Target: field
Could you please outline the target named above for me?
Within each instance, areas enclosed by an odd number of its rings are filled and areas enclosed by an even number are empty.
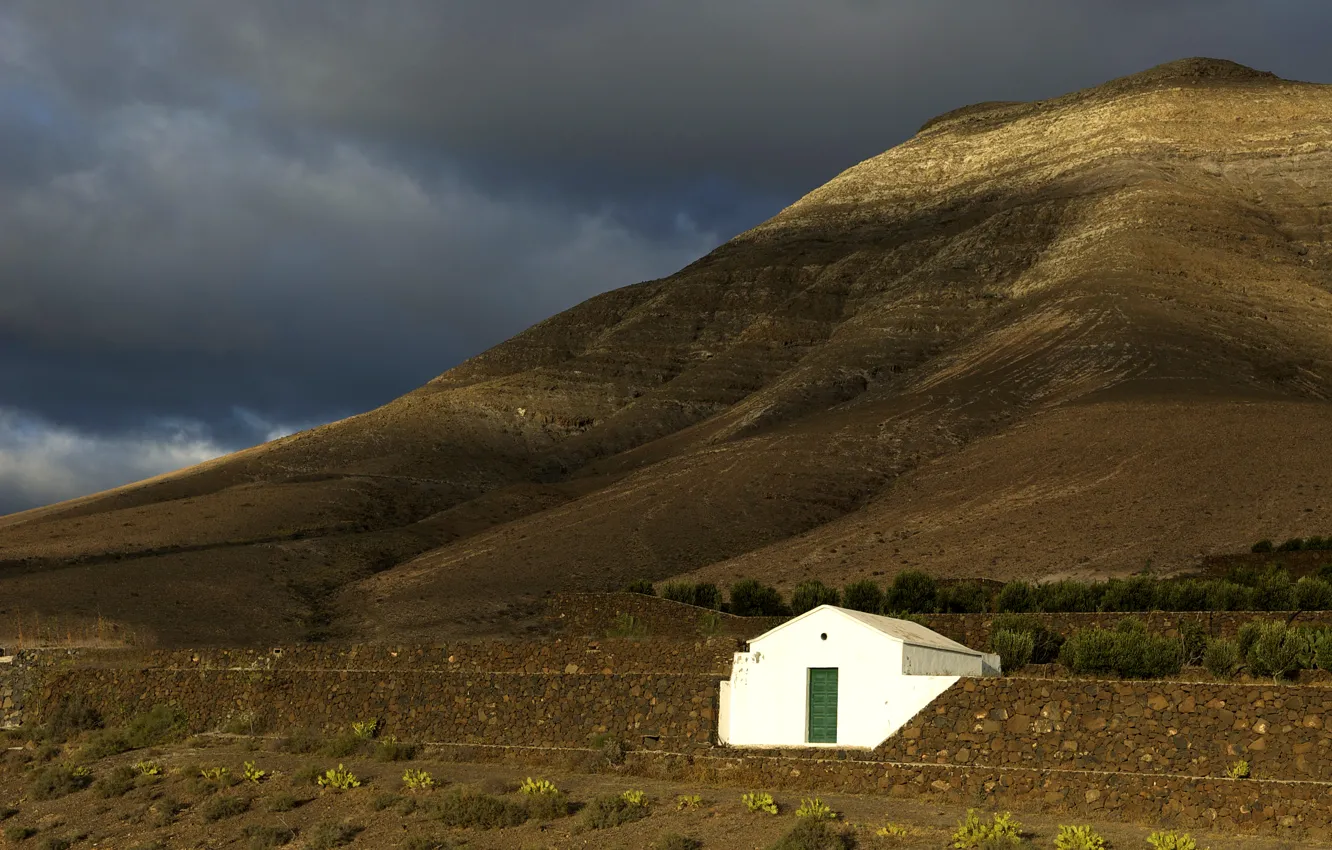
[[[60,764],[99,738],[85,734],[54,752],[12,736],[0,772],[0,831],[6,848],[108,847],[125,848],[322,848],[342,846],[376,848],[580,848],[723,847],[735,850],[770,847],[800,822],[794,813],[801,803],[799,795],[775,794],[779,815],[749,813],[740,798],[745,789],[629,776],[608,765],[533,769],[516,764],[457,763],[432,758],[429,750],[410,760],[383,761],[384,748],[363,744],[366,755],[296,754],[284,750],[317,746],[327,753],[348,742],[287,740],[220,735],[199,736],[182,743],[131,751],[104,758],[78,758],[93,774],[66,787],[48,783],[45,793],[35,791],[34,776]],[[830,794],[822,798],[838,815],[834,829],[862,848],[946,848],[965,809],[880,796]],[[570,814],[530,819],[520,825],[488,828],[449,827],[443,819],[460,816],[459,792],[475,791],[505,802],[512,811],[527,799],[517,788],[527,775],[548,779],[567,795]],[[617,796],[627,790],[642,790],[649,801],[642,819],[598,829],[589,826],[589,802],[605,795]],[[1218,849],[1289,850],[1323,845],[1286,840],[1198,833],[1200,846]],[[1027,847],[1051,847],[1062,819],[1017,813]],[[1117,823],[1093,823],[1113,848],[1147,847],[1148,826]],[[355,774],[361,786],[342,791],[318,787],[309,777],[340,764]],[[425,791],[405,791],[401,778],[407,769],[428,771],[438,787]],[[130,766],[151,761],[163,770],[159,776],[140,776]],[[258,783],[242,779],[246,761],[266,772]],[[904,829],[904,836],[877,836],[876,831],[890,822]],[[680,794],[700,799],[695,808],[676,809]],[[226,767],[226,778],[207,780],[200,772]],[[700,841],[664,844],[673,835]]]

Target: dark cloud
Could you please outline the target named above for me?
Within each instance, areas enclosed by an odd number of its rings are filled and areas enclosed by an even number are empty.
[[[1320,2],[978,2],[946,0],[909,4],[788,0],[611,0],[472,2],[321,0],[113,0],[76,6],[63,0],[10,0],[0,13],[0,510],[85,492],[379,404],[544,316],[611,287],[667,274],[849,166],[903,140],[932,115],[979,100],[1044,98],[1187,55],[1223,56],[1295,79],[1332,80],[1332,58],[1319,39],[1332,23],[1332,7]],[[98,466],[96,448],[109,446],[127,461]]]

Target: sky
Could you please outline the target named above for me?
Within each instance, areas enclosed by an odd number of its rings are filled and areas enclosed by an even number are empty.
[[[1047,98],[1186,56],[1223,57],[1294,79],[1332,83],[1332,2],[1286,0],[1009,0],[560,0],[0,0],[0,515],[141,479],[376,407],[534,323],[601,291],[670,274],[855,164],[907,139],[930,117],[971,102]]]

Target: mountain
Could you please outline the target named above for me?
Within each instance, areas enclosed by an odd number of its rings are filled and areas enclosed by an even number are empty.
[[[611,291],[540,323],[379,409],[150,481],[0,520],[0,623],[17,612],[110,617],[165,643],[280,641],[322,633],[378,640],[520,629],[547,590],[617,588],[634,578],[759,576],[786,588],[807,576],[834,582],[919,567],[941,576],[1042,577],[1186,569],[1205,554],[1239,551],[1258,538],[1332,533],[1332,86],[1298,83],[1221,60],[1186,59],[1047,101],[979,104],[933,118],[910,140],[854,167],[672,276]]]

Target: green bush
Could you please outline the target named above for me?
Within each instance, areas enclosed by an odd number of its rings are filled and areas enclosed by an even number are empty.
[[[126,726],[126,734],[131,747],[136,749],[149,747],[183,738],[188,731],[188,718],[181,709],[159,704],[154,706],[147,712],[135,715]]]
[[[1294,592],[1295,609],[1302,611],[1323,611],[1332,610],[1332,583],[1319,578],[1306,576],[1301,578],[1296,582]]]
[[[92,782],[92,774],[87,768],[70,765],[52,765],[38,771],[29,783],[29,792],[34,800],[41,801],[56,799],[87,788]]]
[[[1196,665],[1202,662],[1209,640],[1207,629],[1199,621],[1185,620],[1180,623],[1180,638],[1182,649],[1183,663],[1187,665]]]
[[[9,806],[0,806],[0,823],[15,816],[19,813],[19,809],[17,807]]]
[[[834,588],[829,587],[817,580],[808,580],[797,584],[792,593],[790,607],[792,614],[800,614],[822,605],[838,605],[840,601],[840,593]]]
[[[1000,614],[993,619],[992,631],[1005,630],[1013,632],[1030,634],[1033,638],[1033,650],[1031,662],[1041,664],[1051,663],[1057,660],[1065,638],[1047,627],[1041,618],[1028,614]]]
[[[1252,588],[1232,581],[1213,581],[1207,583],[1207,610],[1224,611],[1243,611],[1254,610],[1254,592]]]
[[[1269,553],[1273,551],[1274,545],[1270,539],[1264,539],[1253,544],[1250,551],[1255,554],[1262,553]]]
[[[133,767],[129,765],[122,765],[115,768],[107,775],[96,781],[93,785],[93,790],[104,799],[123,796],[134,787],[137,774]]]
[[[740,616],[780,616],[784,611],[781,595],[774,587],[764,584],[755,579],[743,579],[730,586],[730,613]]]
[[[1332,632],[1324,631],[1317,635],[1314,641],[1313,654],[1314,664],[1319,670],[1332,671]]]
[[[668,582],[663,586],[660,594],[663,599],[691,605],[694,603],[694,584],[686,582]]]
[[[1292,552],[1301,551],[1304,547],[1304,542],[1302,538],[1294,537],[1286,540],[1276,547],[1276,552]]]
[[[1138,574],[1127,579],[1111,579],[1107,582],[1101,602],[1101,610],[1108,612],[1147,612],[1157,609],[1156,599],[1158,582],[1153,577]]]
[[[1061,648],[1060,663],[1074,673],[1102,673],[1111,672],[1115,667],[1118,650],[1118,640],[1117,633],[1109,630],[1094,628],[1077,631],[1067,639]]]
[[[1036,592],[1030,583],[1023,581],[1011,581],[1004,584],[995,597],[994,606],[996,611],[1002,613],[1026,613],[1036,611]]]
[[[1071,580],[1036,584],[1032,589],[1032,605],[1035,610],[1046,612],[1090,612],[1099,611],[1105,587],[1102,583],[1092,584]]]
[[[232,796],[220,796],[212,798],[205,803],[200,810],[205,821],[212,822],[242,814],[249,810],[252,801],[247,797],[234,795]]]
[[[1182,645],[1178,639],[1148,635],[1138,622],[1126,617],[1114,631],[1093,628],[1078,631],[1066,641],[1061,651],[1060,660],[1072,673],[1116,673],[1126,678],[1154,678],[1178,674],[1183,662]]]
[[[944,585],[940,588],[937,597],[938,610],[943,613],[981,613],[990,610],[990,595],[984,585],[974,579]]]
[[[80,732],[101,728],[103,724],[101,713],[79,694],[64,694],[48,717],[46,723],[41,730],[41,736],[50,741],[59,743]]]
[[[268,811],[278,813],[291,811],[298,807],[302,802],[290,793],[282,792],[278,792],[267,799],[267,807]]]
[[[885,613],[901,612],[918,614],[935,612],[937,606],[938,586],[934,578],[926,573],[919,571],[903,571],[894,577],[885,594],[884,607]]]
[[[1214,675],[1220,678],[1229,678],[1233,676],[1242,656],[1238,645],[1234,640],[1226,639],[1214,639],[1207,642],[1202,661],[1203,666]]]
[[[347,731],[327,740],[319,750],[320,755],[330,758],[345,758],[365,752],[370,745],[367,740],[354,732]]]
[[[1161,583],[1156,589],[1156,602],[1159,609],[1165,611],[1205,611],[1210,609],[1209,600],[1210,583],[1192,579],[1183,579]]]
[[[1012,673],[1020,670],[1031,662],[1035,640],[1031,633],[1010,631],[1005,628],[992,632],[990,643],[991,651],[1000,655],[1001,668],[1004,673]]]
[[[792,829],[770,846],[770,850],[848,850],[855,846],[850,835],[832,828],[827,822],[820,820],[801,819]]]
[[[312,729],[299,729],[280,740],[278,747],[284,752],[296,754],[311,754],[317,752],[324,744],[324,738]]]
[[[872,580],[864,579],[847,585],[842,589],[842,605],[849,609],[868,613],[877,614],[882,608],[884,601],[884,593]]]
[[[1259,676],[1269,676],[1276,678],[1292,676],[1302,668],[1301,657],[1309,652],[1308,639],[1297,630],[1289,629],[1283,622],[1265,621],[1260,623],[1244,658],[1251,672]]]
[[[11,843],[18,843],[37,834],[37,829],[23,825],[13,824],[4,828],[3,834],[7,841]]]
[[[1246,659],[1253,644],[1262,630],[1265,623],[1271,621],[1251,620],[1241,625],[1237,633],[1237,645],[1242,658]]]
[[[526,803],[528,817],[540,821],[546,821],[564,817],[569,814],[569,800],[563,792],[556,791],[552,793],[544,793],[531,796],[527,798]]]
[[[655,596],[655,590],[651,581],[644,579],[639,579],[631,582],[625,586],[625,591],[628,592],[651,596]]]
[[[622,795],[602,795],[589,802],[583,811],[583,825],[589,829],[600,829],[613,827],[642,819],[648,816],[649,810],[646,805],[638,805],[630,802]]]
[[[410,837],[400,846],[405,850],[451,850],[454,846],[450,840],[444,837],[418,835]]]
[[[394,762],[411,760],[417,755],[419,747],[415,744],[400,742],[394,739],[387,739],[382,741],[376,746],[375,759],[382,762]]]
[[[430,808],[431,813],[446,826],[455,827],[490,829],[512,827],[524,823],[528,818],[527,808],[520,802],[487,795],[465,787],[458,786],[447,789]]]
[[[73,840],[64,837],[51,835],[46,837],[39,843],[38,850],[69,850],[73,845]]]
[[[1253,603],[1256,610],[1285,611],[1292,610],[1295,605],[1295,587],[1288,572],[1280,569],[1268,569],[1254,586]]]
[[[675,833],[667,833],[659,838],[653,846],[653,850],[699,850],[703,845],[703,841]]]
[[[715,583],[700,582],[694,585],[694,596],[693,605],[714,610],[720,610],[722,603],[722,593]]]

